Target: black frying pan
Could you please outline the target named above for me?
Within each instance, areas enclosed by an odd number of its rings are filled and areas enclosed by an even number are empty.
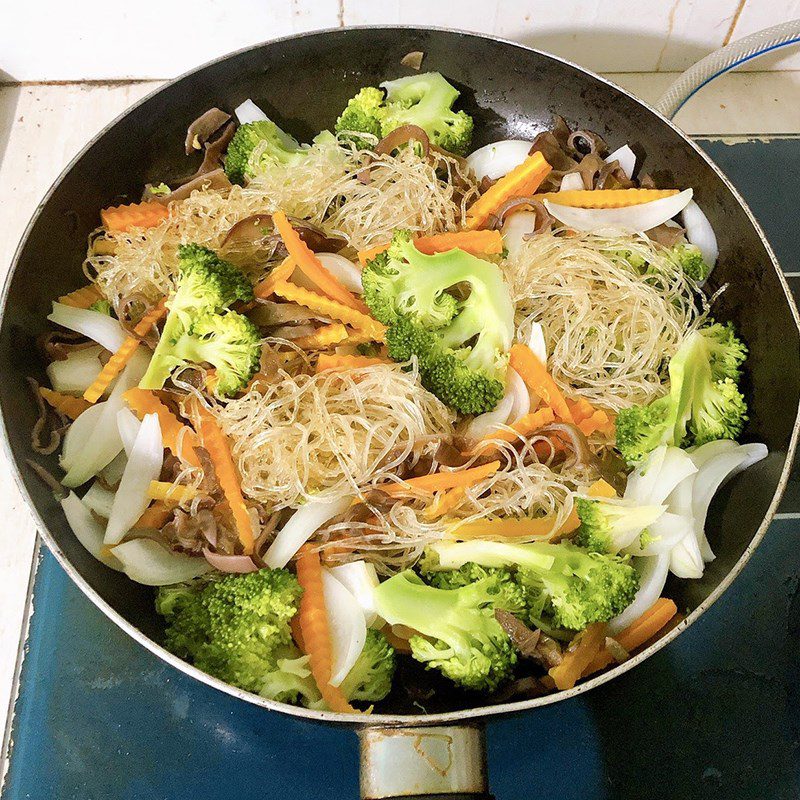
[[[552,703],[587,690],[631,669],[691,625],[734,579],[765,532],[785,484],[794,447],[800,388],[800,338],[795,307],[769,245],[741,198],[707,156],[667,120],[619,88],[565,61],[509,42],[454,31],[405,28],[365,28],[324,31],[263,44],[213,62],[161,88],[107,127],[68,167],[40,205],[23,238],[4,288],[0,351],[0,400],[10,456],[47,544],[76,583],[115,623],[152,652],[195,678],[265,708],[324,721],[353,723],[352,717],[277,704],[229,687],[176,659],[160,647],[161,623],[153,609],[152,591],[99,564],[78,543],[48,489],[24,466],[30,452],[30,431],[36,416],[25,380],[31,369],[34,337],[45,329],[52,299],[81,285],[87,235],[97,226],[100,207],[137,200],[143,185],[188,172],[182,145],[187,123],[213,105],[230,110],[249,96],[283,127],[304,142],[332,123],[358,88],[411,72],[400,65],[401,58],[413,49],[425,52],[424,70],[439,70],[463,92],[459,105],[475,117],[475,147],[504,138],[530,139],[549,126],[553,111],[562,114],[571,124],[600,132],[613,147],[629,142],[645,158],[643,168],[662,186],[691,187],[719,237],[720,259],[708,285],[711,291],[728,282],[729,286],[713,310],[719,320],[733,320],[750,348],[745,386],[752,416],[743,439],[767,443],[771,455],[731,482],[713,503],[707,527],[717,559],[707,566],[703,579],[670,583],[666,592],[691,613],[678,628],[635,658],[567,692],[505,705],[482,707],[480,698],[440,687],[425,705],[433,713],[422,715],[397,691],[369,717],[360,719],[365,756],[362,765],[362,786],[367,796],[483,791],[480,734],[457,724]],[[45,466],[57,470],[55,456]]]

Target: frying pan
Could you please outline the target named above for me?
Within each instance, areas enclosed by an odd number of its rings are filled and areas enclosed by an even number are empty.
[[[0,399],[8,454],[46,542],[75,583],[113,621],[140,644],[195,679],[268,710],[357,728],[362,738],[362,792],[366,797],[480,795],[486,792],[480,719],[529,710],[583,693],[632,669],[694,623],[731,583],[765,533],[786,482],[795,442],[800,391],[800,335],[795,307],[771,249],[741,197],[707,156],[664,117],[616,86],[566,61],[510,42],[456,31],[382,27],[323,31],[265,43],[212,62],[160,88],[109,125],[68,166],[38,208],[23,237],[4,288],[0,346]],[[369,716],[360,717],[288,707],[230,687],[182,662],[161,647],[162,624],[153,609],[152,591],[101,565],[85,551],[69,529],[58,503],[25,465],[36,414],[24,377],[32,371],[34,338],[46,329],[51,300],[85,282],[81,270],[88,235],[96,226],[100,207],[137,200],[143,183],[157,183],[188,172],[182,145],[187,123],[213,105],[229,110],[251,96],[276,122],[303,141],[333,124],[338,113],[358,88],[409,72],[399,64],[406,52],[423,50],[426,70],[439,70],[462,91],[460,105],[475,117],[475,147],[504,138],[530,139],[549,126],[554,111],[573,125],[596,130],[614,147],[629,142],[661,186],[691,187],[719,237],[720,259],[708,285],[711,292],[729,283],[714,309],[716,319],[733,320],[750,349],[745,386],[751,416],[743,440],[766,442],[770,456],[732,481],[713,503],[707,527],[716,556],[701,579],[668,584],[667,594],[690,613],[676,629],[632,659],[566,692],[502,705],[482,706],[482,699],[436,684],[425,701],[426,715],[396,691]],[[55,456],[43,463],[55,472]]]

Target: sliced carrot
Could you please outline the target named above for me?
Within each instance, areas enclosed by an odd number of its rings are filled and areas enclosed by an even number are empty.
[[[147,335],[151,329],[166,313],[166,306],[163,300],[148,312],[141,319],[134,328],[135,336],[128,337],[104,366],[96,379],[86,390],[83,396],[86,401],[92,403],[96,402],[127,364],[141,342],[141,338]]]
[[[294,339],[293,344],[305,350],[325,349],[341,342],[348,338],[348,331],[345,325],[341,323],[334,323],[324,326],[318,329],[311,335]]]
[[[466,230],[474,230],[480,228],[486,223],[490,216],[498,210],[509,199],[533,194],[552,169],[540,152],[532,155],[506,175],[501,178],[467,209]]]
[[[629,626],[622,631],[614,638],[626,651],[631,652],[644,644],[665,627],[673,618],[678,610],[675,604],[671,599],[661,597],[654,604]],[[603,669],[613,662],[613,658],[609,651],[605,648],[592,659],[583,672],[583,677]]]
[[[278,281],[274,288],[274,293],[292,302],[297,303],[317,312],[322,316],[342,322],[373,336],[375,341],[383,341],[385,334],[385,326],[366,314],[338,302],[286,281]]]
[[[385,359],[378,357],[370,357],[358,355],[323,354],[319,355],[316,366],[316,373],[331,370],[341,370],[360,369],[381,364],[394,363]]]
[[[385,243],[380,245],[364,250],[358,252],[358,258],[360,263],[364,266],[378,255],[388,249],[390,243]]]
[[[150,499],[179,504],[191,501],[197,496],[198,492],[194,487],[163,481],[152,480],[148,486],[147,495]]]
[[[140,420],[147,414],[155,413],[158,417],[164,446],[174,455],[194,467],[199,467],[200,463],[194,450],[197,440],[196,434],[188,426],[181,422],[165,404],[151,390],[144,390],[136,387],[124,392],[123,398]]]
[[[134,525],[134,528],[149,528],[159,530],[167,523],[173,513],[173,509],[168,507],[163,501],[155,501],[146,509]]]
[[[85,400],[74,396],[57,392],[46,387],[39,387],[40,396],[53,408],[73,420],[77,419],[91,404]]]
[[[214,466],[219,484],[228,503],[235,523],[239,540],[244,554],[252,554],[254,546],[254,537],[251,520],[243,497],[240,482],[232,456],[228,441],[213,415],[196,401],[193,405],[197,421],[196,428]]]
[[[567,422],[574,422],[571,412],[559,388],[548,372],[546,366],[533,352],[526,344],[515,344],[511,349],[509,363],[517,372],[531,391],[541,399],[543,403],[551,407],[557,416]]]
[[[570,190],[538,194],[537,199],[546,199],[559,205],[572,207],[598,209],[629,207],[676,195],[679,189],[649,189],[631,188],[629,189],[580,190]]]
[[[497,448],[493,443],[499,440],[512,443],[521,438],[526,438],[540,428],[554,421],[555,415],[552,408],[545,406],[523,416],[511,426],[512,430],[504,429],[497,430],[480,440],[467,454],[480,450],[485,453],[488,448]]]
[[[318,287],[320,291],[337,302],[366,314],[370,313],[363,302],[354,295],[335,278],[323,265],[312,250],[305,243],[294,229],[282,211],[277,211],[272,216],[273,224],[280,235],[290,255],[302,273]]]
[[[597,655],[604,644],[607,627],[605,623],[593,623],[577,635],[566,652],[560,664],[550,669],[548,673],[553,680],[557,689],[564,690],[573,688],[591,662]]]
[[[614,419],[604,410],[595,408],[586,398],[581,397],[567,398],[566,403],[572,414],[574,422],[587,437],[598,431],[610,436],[614,434]]]
[[[434,520],[439,518],[450,512],[460,504],[464,498],[466,493],[464,487],[458,487],[444,491],[438,494],[431,505],[422,512],[426,520]]]
[[[429,475],[413,478],[397,483],[382,484],[377,487],[386,494],[393,495],[404,494],[416,491],[428,493],[449,489],[469,487],[495,474],[501,465],[499,461],[493,461],[484,465],[464,470],[455,471],[439,472]]]
[[[254,288],[254,294],[256,298],[267,299],[274,293],[275,285],[280,282],[288,280],[294,271],[296,265],[293,259],[289,256],[280,264],[273,268],[269,275],[257,284]]]
[[[156,226],[169,217],[168,207],[156,202],[143,202],[106,208],[101,211],[101,220],[106,230],[114,232],[126,232],[134,228],[148,228]]]
[[[425,254],[430,255],[455,249],[460,249],[476,256],[487,255],[495,255],[503,252],[504,246],[502,235],[499,231],[491,230],[463,230],[465,231],[449,232],[428,236],[418,237],[413,240],[416,249]],[[358,252],[358,259],[363,266],[389,247],[389,243]]]
[[[333,711],[355,713],[356,709],[351,706],[338,687],[334,687],[330,683],[333,659],[331,637],[323,590],[322,567],[319,555],[312,547],[307,544],[300,548],[296,562],[297,579],[303,590],[298,615],[303,643],[309,658],[310,669],[324,701]]]
[[[455,249],[459,249],[474,255],[497,255],[503,253],[504,245],[501,231],[491,230],[464,230],[466,231],[451,232],[417,238],[413,241],[416,249],[425,254],[430,255]]]
[[[58,302],[64,305],[79,308],[88,309],[91,305],[99,300],[104,299],[103,295],[96,284],[89,284],[65,295],[59,297]]]

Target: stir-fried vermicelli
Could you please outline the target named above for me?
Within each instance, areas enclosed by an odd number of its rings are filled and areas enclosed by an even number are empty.
[[[541,323],[548,347],[553,377],[564,390],[570,390],[614,411],[637,403],[647,403],[662,394],[667,361],[702,320],[702,308],[697,307],[695,283],[687,277],[665,248],[643,236],[608,237],[596,234],[562,236],[545,233],[527,240],[507,263],[506,271],[516,305],[520,339],[526,340],[530,322]],[[638,260],[648,265],[645,276],[633,266]]]
[[[334,128],[302,145],[247,100],[234,113],[212,108],[188,126],[186,152],[205,150],[200,171],[175,186],[147,185],[142,202],[103,209],[83,267],[90,284],[58,299],[49,318],[59,328],[40,340],[50,386],[31,380],[39,408],[31,448],[42,456],[60,450],[60,479],[34,467],[57,493],[76,536],[100,562],[158,590],[155,608],[165,619],[165,647],[224,681],[273,700],[350,713],[407,691],[391,684],[397,659],[412,657],[459,687],[497,702],[526,687],[537,694],[567,688],[643,646],[674,620],[676,605],[662,594],[668,572],[681,579],[699,578],[714,555],[713,531],[702,530],[713,485],[766,455],[764,445],[735,443],[747,421],[747,405],[739,386],[747,350],[731,325],[711,320],[716,294],[704,289],[718,248],[689,187],[655,187],[628,146],[614,152],[592,131],[572,130],[560,116],[530,142],[500,141],[470,153],[473,117],[453,107],[460,92],[433,71],[363,88],[344,108]]]

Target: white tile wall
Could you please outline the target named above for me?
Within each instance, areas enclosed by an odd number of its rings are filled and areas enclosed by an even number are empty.
[[[387,23],[448,26],[494,34],[538,46],[600,72],[679,71],[728,40],[800,15],[800,0],[556,0],[459,0],[457,15],[452,0],[196,0],[140,0],[136,3],[109,4],[106,0],[35,0],[29,3],[5,3],[0,26],[0,80],[35,81],[172,77],[215,56],[264,40],[306,30],[344,25]],[[773,56],[770,65],[780,69],[800,69],[800,55]]]

